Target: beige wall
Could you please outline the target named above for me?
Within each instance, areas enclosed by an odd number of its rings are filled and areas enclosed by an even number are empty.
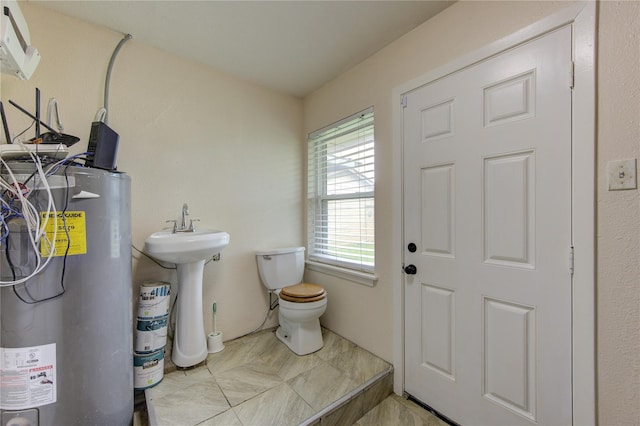
[[[640,158],[640,2],[617,2],[605,1],[599,5],[598,77],[597,212],[597,342],[599,409],[600,424],[610,425],[640,425],[640,203],[639,190],[608,192],[607,177],[607,162],[620,159]]]
[[[321,283],[327,287],[330,297],[323,324],[388,360],[392,360],[392,289],[399,265],[391,264],[391,243],[393,234],[392,201],[392,163],[393,141],[391,93],[393,88],[541,19],[566,6],[567,2],[459,2],[410,33],[307,97],[304,102],[304,129],[307,133],[371,105],[376,109],[376,206],[377,273],[380,277],[377,287],[370,288],[315,272],[307,274],[307,280]],[[639,2],[607,2],[600,4],[598,26],[598,74],[597,211],[597,351],[598,413],[599,423],[605,425],[637,424],[640,417],[640,277],[639,271],[640,207],[638,191],[607,192],[606,163],[610,160],[640,157],[640,17]]]
[[[163,226],[166,219],[177,218],[183,201],[190,204],[192,216],[203,224],[229,231],[232,243],[223,253],[222,262],[207,265],[203,298],[207,331],[212,327],[207,312],[214,297],[220,305],[219,326],[227,339],[251,330],[261,322],[266,306],[266,295],[258,278],[253,250],[303,242],[302,135],[373,104],[376,110],[377,161],[377,286],[372,288],[311,272],[306,277],[327,286],[330,296],[328,309],[322,320],[326,326],[388,360],[392,360],[392,287],[397,265],[391,265],[392,213],[392,147],[391,89],[555,12],[567,3],[539,2],[460,2],[301,101],[257,87],[216,71],[148,47],[133,40],[125,44],[117,59],[111,83],[111,125],[121,136],[118,167],[132,176],[133,244],[142,247],[145,236]],[[608,160],[640,157],[640,39],[640,2],[607,2],[600,4],[598,65],[597,268],[598,405],[600,424],[636,424],[640,416],[640,357],[639,210],[638,191],[607,192],[605,168]],[[85,149],[91,121],[102,102],[105,72],[111,53],[122,36],[22,2],[34,44],[44,57],[33,78],[26,82],[2,75],[1,97],[31,108],[35,86],[42,90],[43,104],[51,97],[59,98],[66,132],[83,138],[73,149],[74,154]],[[166,272],[136,254],[134,262],[134,286],[147,279],[175,281],[175,272]],[[12,129],[26,127],[30,121],[7,106]]]
[[[132,222],[134,246],[141,248],[147,235],[166,226],[165,220],[179,218],[182,204],[188,202],[192,218],[200,219],[199,225],[225,230],[231,234],[231,244],[223,251],[221,261],[206,265],[203,295],[206,332],[211,330],[211,305],[214,298],[218,304],[218,327],[227,339],[251,331],[261,323],[267,308],[267,294],[258,276],[254,250],[303,244],[301,143],[302,102],[298,99],[253,85],[199,64],[176,57],[137,42],[135,37],[123,46],[116,60],[111,80],[109,125],[120,134],[118,168],[132,177]],[[89,131],[96,112],[102,105],[106,69],[112,53],[122,35],[22,2],[21,7],[29,25],[32,41],[42,55],[41,63],[29,82],[2,74],[2,97],[14,132],[27,126],[31,121],[5,102],[9,98],[33,111],[35,86],[42,91],[43,111],[50,97],[59,99],[65,132],[81,137],[81,141],[72,147],[74,154],[86,150]],[[146,280],[176,281],[175,271],[166,271],[134,252],[134,296],[139,284]],[[276,325],[277,318],[272,315],[266,325]]]

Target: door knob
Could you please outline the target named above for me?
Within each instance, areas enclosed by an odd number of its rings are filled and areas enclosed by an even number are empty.
[[[417,269],[416,266],[411,264],[412,265],[409,265],[404,268],[404,272],[409,275],[413,275],[417,273]]]

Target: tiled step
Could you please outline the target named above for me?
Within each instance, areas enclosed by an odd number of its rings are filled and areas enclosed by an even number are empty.
[[[163,381],[145,392],[150,426],[196,426],[270,424],[287,425],[324,425],[353,424],[392,392],[393,370],[391,365],[336,334],[323,329],[324,347],[318,352],[303,356],[297,356],[278,340],[272,331],[265,331],[226,343],[223,352],[208,355],[206,365],[187,370],[178,370],[165,374]]]
[[[389,369],[375,376],[362,385],[337,400],[333,403],[300,424],[302,425],[349,425],[353,424],[361,418],[368,412],[379,404],[393,392],[393,370]]]
[[[384,426],[391,425],[414,426],[449,426],[448,424],[420,406],[409,400],[395,394],[391,394],[380,403],[367,412],[366,414],[353,424],[353,426]]]

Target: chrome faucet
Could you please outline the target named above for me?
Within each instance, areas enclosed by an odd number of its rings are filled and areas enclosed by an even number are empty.
[[[188,206],[185,202],[182,208],[181,223],[179,227],[176,219],[165,221],[168,223],[173,221],[173,233],[191,232],[195,232],[196,230],[194,223],[200,220],[198,219],[191,219],[188,227],[186,223],[186,218],[189,214]]]
[[[184,202],[182,209],[182,217],[180,230],[185,230],[187,229],[186,220],[186,216],[190,215],[189,214],[188,205],[185,203]]]

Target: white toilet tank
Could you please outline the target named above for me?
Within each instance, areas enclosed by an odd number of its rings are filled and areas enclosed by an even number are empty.
[[[277,290],[287,286],[298,284],[302,281],[304,270],[304,247],[293,247],[260,251],[256,252],[259,274],[264,285],[270,290]]]

